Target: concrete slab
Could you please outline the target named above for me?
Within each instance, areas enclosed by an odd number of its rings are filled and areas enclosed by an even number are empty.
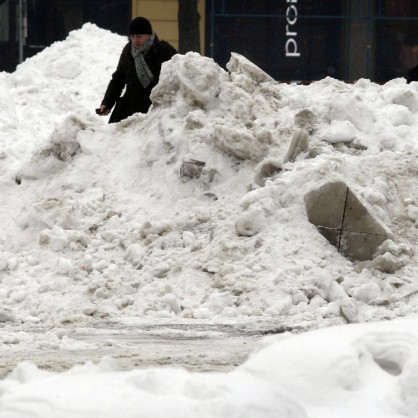
[[[348,189],[347,185],[341,181],[335,181],[326,183],[305,195],[304,201],[309,221],[317,226],[334,229],[341,229],[343,219],[345,203]]]
[[[318,188],[307,193],[304,198],[305,207],[307,212],[308,220],[315,225],[320,233],[345,256],[353,260],[363,261],[372,259],[377,249],[391,234],[387,227],[371,214],[367,206],[343,181],[332,181],[324,184]]]
[[[377,219],[372,216],[368,210],[354,193],[348,188],[344,220],[343,229],[354,233],[381,234],[386,235],[387,233],[385,228]]]
[[[343,255],[351,259],[362,261],[371,260],[377,248],[388,238],[387,235],[381,234],[373,235],[375,234],[358,233],[342,231],[339,250]]]
[[[317,228],[320,233],[334,246],[338,248],[341,234],[341,231],[338,229],[331,229],[319,226]]]

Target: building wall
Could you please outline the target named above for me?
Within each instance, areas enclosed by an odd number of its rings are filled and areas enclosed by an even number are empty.
[[[160,39],[162,39],[172,44],[177,50],[179,46],[178,18],[178,0],[132,0],[132,17],[143,16],[150,20],[155,31]],[[205,36],[205,6],[206,0],[198,0],[198,6],[200,17],[200,35],[201,53],[204,54]]]
[[[206,55],[212,58],[223,68],[230,59],[231,51],[243,55],[278,81],[307,81],[318,80],[329,76],[337,79],[351,81],[365,78],[381,83],[399,77],[406,77],[409,70],[418,65],[418,0],[351,0],[347,1],[325,0],[207,0],[207,14]]]

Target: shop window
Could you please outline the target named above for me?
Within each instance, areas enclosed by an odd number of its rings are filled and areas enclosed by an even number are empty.
[[[9,41],[9,0],[0,0],[0,42],[5,42]]]

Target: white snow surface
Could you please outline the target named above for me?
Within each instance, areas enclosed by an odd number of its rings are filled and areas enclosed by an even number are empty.
[[[21,347],[77,348],[78,343],[66,337],[68,327],[103,321],[170,321],[174,323],[241,323],[270,321],[304,331],[265,339],[265,345],[245,363],[230,373],[192,373],[179,368],[154,368],[117,372],[110,357],[95,365],[89,363],[61,373],[43,371],[30,363],[21,363],[0,385],[0,418],[43,417],[292,417],[418,417],[418,273],[417,244],[418,206],[418,85],[398,78],[380,86],[362,78],[352,85],[329,78],[305,86],[276,83],[251,63],[234,53],[225,71],[212,60],[195,53],[177,55],[163,65],[160,82],[153,91],[151,111],[112,125],[95,114],[126,38],[87,24],[20,65],[13,74],[0,73],[0,350],[6,352]],[[340,254],[308,221],[304,203],[305,194],[329,180],[343,180],[392,233],[371,262],[352,262]],[[253,182],[258,168],[267,159],[283,160],[295,130],[301,126],[309,132],[309,149],[260,187]],[[35,337],[26,331],[31,325],[50,330]]]

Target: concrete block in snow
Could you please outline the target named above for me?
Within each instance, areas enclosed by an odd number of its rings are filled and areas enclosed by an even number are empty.
[[[320,233],[345,256],[353,260],[363,261],[372,259],[376,249],[391,236],[390,230],[373,215],[362,200],[342,181],[335,181],[326,183],[305,195],[304,200],[309,221],[316,226]]]

